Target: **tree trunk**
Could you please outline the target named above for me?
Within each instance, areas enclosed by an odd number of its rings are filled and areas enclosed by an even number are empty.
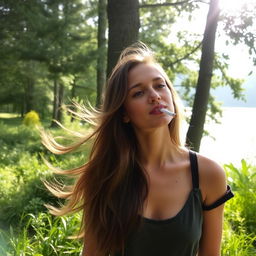
[[[219,15],[219,0],[211,0],[210,3],[204,35],[202,45],[202,53],[200,63],[200,67],[196,90],[194,102],[192,110],[192,115],[187,135],[186,141],[189,146],[196,151],[199,151],[200,147],[201,139],[203,134],[205,119],[207,111],[209,95],[211,83],[213,68],[214,54],[215,38],[217,27]]]
[[[22,103],[20,109],[20,115],[23,119],[24,115],[24,103]]]
[[[97,69],[97,92],[96,107],[99,107],[101,103],[102,98],[102,94],[103,88],[105,84],[106,78],[106,39],[107,19],[107,9],[106,11],[107,4],[107,0],[99,0],[98,7],[98,48]]]
[[[53,109],[53,113],[52,118],[51,127],[55,127],[58,125],[53,121],[58,119],[58,114],[59,98],[59,86],[57,77],[54,77],[54,92]]]
[[[61,81],[61,83],[59,83],[59,94],[58,92],[59,98],[58,102],[57,115],[57,121],[62,122],[62,115],[63,113],[62,108],[64,96],[64,85]]]
[[[32,81],[32,78],[28,78],[27,81],[27,83],[25,87],[25,94],[24,101],[25,99],[24,105],[25,109],[25,113],[27,113],[32,110],[33,110],[34,104],[33,105],[34,85],[34,81]]]
[[[57,78],[55,76],[54,81],[54,94],[53,111],[53,119],[51,123],[51,127],[57,127],[57,124],[53,121],[55,120],[59,122],[63,121],[62,120],[62,111],[61,107],[63,103],[64,93],[64,87],[63,83],[59,83]]]
[[[76,90],[76,81],[77,77],[75,75],[74,78],[71,84],[72,85],[71,94],[71,99],[72,101],[75,100]],[[72,104],[70,107],[71,110],[75,110],[74,106]],[[71,122],[75,121],[74,120],[74,118],[72,114],[71,115]]]
[[[124,48],[130,45],[138,40],[138,36],[140,24],[139,19],[139,5],[138,0],[108,0],[108,4],[107,8],[109,27],[108,52],[107,75],[109,76],[118,59],[121,52]]]

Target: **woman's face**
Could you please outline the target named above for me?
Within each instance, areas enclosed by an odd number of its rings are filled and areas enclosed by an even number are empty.
[[[137,129],[147,130],[155,128],[169,124],[173,117],[161,112],[160,109],[162,108],[166,108],[175,113],[174,106],[171,92],[165,81],[163,76],[159,69],[153,64],[141,63],[135,67],[129,72],[128,77],[128,94],[124,103],[124,109],[125,111],[123,119],[124,122],[129,122]]]

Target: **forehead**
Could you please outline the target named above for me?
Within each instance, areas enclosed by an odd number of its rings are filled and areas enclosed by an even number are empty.
[[[130,87],[134,85],[135,84],[142,83],[146,83],[155,79],[156,78],[162,79],[165,80],[163,75],[157,66],[153,64],[149,63],[141,63],[136,66],[129,72],[128,77],[128,86]]]

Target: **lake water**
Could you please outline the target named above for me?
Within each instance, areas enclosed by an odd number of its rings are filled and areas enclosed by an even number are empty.
[[[223,109],[223,116],[220,125],[213,122],[210,123],[205,126],[206,130],[215,138],[215,140],[210,137],[204,137],[201,142],[200,153],[201,153],[214,159],[220,163],[229,163],[231,162],[237,165],[240,165],[242,159],[248,160],[251,164],[256,164],[256,108],[245,108],[227,107]]]

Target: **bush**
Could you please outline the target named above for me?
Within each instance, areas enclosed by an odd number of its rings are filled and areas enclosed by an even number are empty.
[[[79,152],[66,156],[55,156],[46,150],[42,145],[38,131],[22,125],[14,127],[6,124],[0,123],[0,141],[1,145],[0,164],[0,226],[4,227],[19,221],[23,213],[31,213],[36,214],[39,212],[46,212],[47,210],[43,204],[48,203],[54,205],[58,205],[63,202],[52,195],[45,187],[41,181],[45,179],[50,180],[54,179],[52,173],[44,163],[40,155],[42,155],[50,161],[54,165],[62,168],[67,169],[80,165],[85,162],[86,152]],[[57,177],[59,181],[65,180],[65,184],[73,180],[61,177]],[[55,134],[60,135],[64,133],[59,129],[54,131]]]
[[[32,110],[33,111],[28,112],[25,116],[23,120],[23,124],[27,126],[35,126],[40,125],[40,120],[39,116],[37,112]]]
[[[246,232],[254,234],[256,237],[256,220],[255,216],[256,210],[256,167],[254,167],[242,160],[241,163],[241,168],[236,168],[233,164],[225,165],[225,169],[228,175],[229,182],[236,196],[227,204],[226,211],[226,218],[232,226],[234,230],[240,230],[246,229]]]
[[[256,221],[255,217],[256,207],[256,167],[249,165],[245,160],[241,160],[241,168],[236,168],[233,164],[225,165],[224,167],[228,177],[228,181],[235,195],[225,206],[225,217],[223,237],[222,256],[252,256],[256,255]]]
[[[26,181],[26,183],[20,182],[21,183],[15,182],[16,186],[12,186],[10,190],[3,195],[0,200],[0,222],[5,224],[4,227],[11,225],[13,225],[18,222],[23,214],[29,214],[27,213],[37,214],[40,212],[46,212],[48,211],[44,204],[47,203],[57,206],[64,201],[61,201],[52,195],[44,186],[40,177],[35,177]],[[46,178],[46,175],[43,176]]]

